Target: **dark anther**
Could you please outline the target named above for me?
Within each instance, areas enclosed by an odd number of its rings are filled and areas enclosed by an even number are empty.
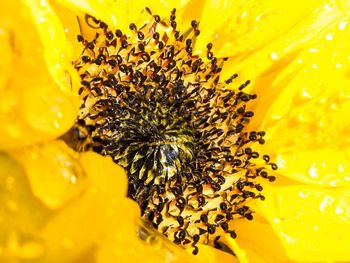
[[[197,193],[202,194],[203,190],[203,186],[201,184],[197,184],[199,185],[196,185],[196,189]]]
[[[147,62],[151,61],[150,60],[150,56],[146,53],[145,52],[142,56],[142,59]]]
[[[261,138],[261,139],[258,140],[259,144],[261,144],[261,145],[265,143],[265,140]]]
[[[120,67],[119,67],[121,72],[126,73],[127,71],[128,70],[126,65],[120,65]]]
[[[270,159],[270,156],[268,155],[263,155],[263,160],[268,163],[269,163]]]
[[[245,112],[244,116],[246,117],[250,117],[249,118],[254,116],[254,113],[252,111],[248,111],[246,112]]]
[[[151,10],[147,7],[145,7],[146,12],[150,15],[152,15],[152,14]]]
[[[153,221],[154,217],[154,212],[152,211],[151,210],[148,214],[148,219],[149,221]]]
[[[214,221],[217,222],[218,222],[224,219],[224,215],[220,214],[219,214],[217,215],[216,216],[216,217]]]
[[[221,228],[225,231],[227,231],[229,228],[228,223],[224,222],[220,224]]]
[[[268,180],[271,182],[275,181],[276,179],[276,177],[274,176],[268,176]]]
[[[258,134],[259,135],[261,136],[265,136],[266,133],[263,131],[259,131]]]
[[[133,23],[132,22],[129,26],[130,30],[136,30],[136,25]]]
[[[191,26],[194,28],[197,28],[198,26],[198,22],[196,20],[192,20],[191,22]]]
[[[176,206],[180,208],[180,209],[184,208],[186,204],[186,200],[182,197],[181,197],[177,199],[176,202]]]
[[[117,64],[116,60],[108,60],[108,62],[111,66],[115,67]]]
[[[258,158],[259,157],[259,153],[257,152],[252,152],[250,156],[253,158]]]
[[[245,218],[249,220],[252,220],[253,219],[253,215],[251,213],[247,213],[246,215],[245,213]]]
[[[83,80],[85,81],[81,81],[81,84],[87,87],[90,87],[90,82]]]
[[[177,216],[177,220],[180,226],[183,226],[184,224],[184,218],[181,216]]]
[[[157,211],[160,212],[162,211],[164,207],[164,203],[159,203],[157,206]]]
[[[117,29],[115,32],[115,35],[119,38],[121,38],[123,35],[121,31],[122,30]]]
[[[245,110],[245,108],[243,107],[241,107],[237,109],[237,113],[242,114],[244,114]]]
[[[81,35],[77,35],[77,38],[78,42],[83,42],[84,41],[84,37]]]
[[[200,216],[200,220],[204,223],[207,223],[208,222],[208,218],[207,215],[203,214]]]
[[[212,52],[208,52],[207,55],[207,57],[210,61],[213,57],[213,53]]]
[[[204,206],[205,202],[205,198],[203,196],[199,196],[198,198],[198,202],[200,207]]]
[[[208,233],[210,234],[214,234],[215,232],[215,227],[216,226],[212,225],[209,224],[207,228],[208,229]]]
[[[114,36],[113,32],[109,31],[108,31],[106,35],[106,37],[108,40],[112,40]]]
[[[179,231],[175,233],[175,237],[180,241],[181,241],[186,237],[186,233],[185,230],[182,229],[180,230]]]
[[[102,63],[102,59],[101,61],[98,57],[97,59],[95,59],[94,63],[97,65],[101,65]]]
[[[158,47],[160,50],[164,48],[164,44],[161,40],[158,44]]]
[[[116,57],[118,64],[121,64],[123,61],[122,57],[119,55],[116,56]]]
[[[160,33],[156,32],[153,34],[153,39],[158,40],[159,40],[160,35],[158,34]]]
[[[176,65],[176,61],[175,60],[171,60],[168,65],[168,68],[171,69],[175,67]]]
[[[200,238],[201,237],[197,234],[196,234],[192,237],[193,239],[193,244],[194,246],[197,242],[198,244],[198,242]]]
[[[247,148],[246,147],[244,151],[245,153],[246,154],[250,155],[252,153],[252,149],[248,147]]]
[[[144,33],[140,31],[138,33],[138,38],[139,40],[143,40],[144,38]]]
[[[100,22],[100,28],[103,29],[107,29],[108,27],[108,25],[106,23],[102,22]]]
[[[141,43],[139,43],[138,46],[139,50],[144,51],[144,49],[145,49],[143,44]]]
[[[270,163],[271,167],[273,170],[277,170],[278,168],[278,166],[274,163]]]
[[[186,42],[186,46],[191,46],[192,42],[192,40],[191,39],[187,39]]]
[[[263,189],[263,188],[260,184],[256,184],[258,185],[255,185],[255,187],[258,191],[262,191]]]
[[[171,27],[174,29],[176,29],[177,24],[176,21],[171,21]]]
[[[208,50],[211,50],[213,46],[213,44],[212,43],[208,43],[206,47],[207,47]]]
[[[223,203],[220,203],[220,209],[225,211],[226,209],[227,211],[227,204],[225,202],[221,202]]]
[[[84,63],[86,63],[90,61],[90,57],[88,56],[82,56],[81,58]]]
[[[128,42],[125,40],[123,40],[122,43],[122,48],[127,48],[128,46]]]
[[[160,16],[159,15],[155,15],[153,16],[156,22],[159,23],[160,21]]]
[[[244,183],[243,183],[240,181],[239,180],[236,184],[237,189],[240,191],[242,191],[244,187]]]
[[[240,215],[244,215],[245,213],[245,209],[241,207],[242,208],[238,208],[237,211],[237,213]]]
[[[230,235],[231,238],[235,239],[237,236],[236,232],[234,230],[230,230],[232,231],[229,231]]]
[[[242,163],[243,162],[239,159],[234,159],[232,162],[233,165],[236,166],[240,166]]]
[[[261,177],[266,178],[267,178],[268,175],[266,171],[261,171],[260,174]]]

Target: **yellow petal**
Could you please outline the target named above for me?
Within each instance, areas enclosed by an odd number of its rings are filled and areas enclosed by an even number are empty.
[[[257,203],[258,209],[267,219],[279,236],[288,256],[292,259],[298,261],[346,261],[350,260],[350,250],[349,246],[350,238],[350,188],[343,188],[331,190],[310,186],[298,185],[294,186],[279,187],[268,190],[268,198],[263,202]]]
[[[1,205],[0,214],[0,262],[10,262],[22,260],[35,260],[41,257],[44,252],[44,246],[38,235],[38,230],[45,222],[49,215],[49,211],[41,202],[34,198],[30,190],[28,181],[25,176],[25,172],[22,167],[6,154],[0,152],[0,201]]]
[[[127,211],[118,209],[128,200],[123,196],[126,189],[126,176],[123,170],[114,164],[110,158],[103,157],[91,152],[83,153],[79,158],[79,161],[87,178],[88,182],[84,191],[79,197],[72,200],[62,209],[54,214],[46,224],[41,231],[41,235],[45,241],[45,246],[48,247],[42,262],[72,262],[97,245],[98,241],[111,230],[112,223],[115,221],[119,230],[124,236],[128,235],[128,226],[132,222],[123,220],[123,215],[130,213],[130,217],[132,216],[136,218],[139,210],[131,208]]]
[[[334,21],[347,15],[350,9],[339,1],[309,1],[303,10],[305,16],[298,18],[299,12],[296,8],[303,8],[304,2],[286,9],[282,7],[287,3],[275,1],[279,3],[281,10],[275,10],[268,8],[267,11],[275,11],[275,14],[266,20],[271,20],[271,25],[266,24],[262,26],[260,31],[271,37],[274,36],[274,31],[279,29],[271,30],[275,27],[278,28],[281,23],[288,27],[284,28],[283,34],[276,35],[274,40],[267,37],[265,38],[263,33],[260,40],[256,39],[257,43],[251,42],[241,43],[249,50],[251,46],[258,48],[238,55],[234,53],[226,53],[225,56],[232,56],[224,66],[222,79],[227,79],[234,73],[238,73],[240,78],[236,81],[251,79],[253,84],[248,89],[252,88],[256,91],[265,105],[274,100],[275,96],[280,92],[281,87],[277,87],[271,86],[270,82],[291,62],[304,46],[309,41],[314,38],[326,27]],[[247,35],[254,41],[255,31],[250,37],[250,31],[247,31]],[[289,21],[289,16],[290,16],[289,9],[291,9],[293,14],[291,18],[297,20]],[[228,41],[228,45],[236,46],[235,41]],[[284,19],[290,22],[284,24]],[[252,19],[254,23],[260,23]],[[263,116],[264,112],[258,116]],[[278,16],[281,18],[275,20]]]
[[[0,212],[0,262],[25,262],[21,260],[31,260],[37,262],[72,262],[80,257],[95,245],[101,236],[108,234],[112,223],[117,222],[118,229],[131,230],[127,227],[132,222],[123,220],[123,215],[128,214],[130,218],[137,218],[140,210],[129,205],[128,209],[120,210],[124,202],[132,202],[124,197],[126,189],[126,176],[123,170],[114,164],[112,160],[94,153],[72,154],[68,147],[59,142],[53,142],[48,145],[37,146],[26,149],[23,153],[16,152],[19,163],[5,154],[0,154],[0,187],[2,208]],[[73,174],[79,179],[76,183],[80,184],[80,188],[70,179]],[[59,207],[54,207],[61,198],[66,202]],[[128,236],[129,232],[123,232],[123,237]]]
[[[254,214],[254,221],[240,220],[236,220],[232,222],[232,224],[236,230],[237,234],[236,241],[240,248],[246,252],[246,256],[249,262],[289,262],[289,258],[288,258],[280,240],[279,239],[276,233],[269,223],[264,220],[260,218],[258,214]]]
[[[72,92],[72,84],[76,83],[74,75],[69,72],[71,67],[65,52],[67,47],[63,30],[56,16],[45,1],[11,1],[2,6],[0,13],[1,19],[0,24],[1,40],[0,54],[9,54],[4,56],[8,69],[1,72],[0,82],[2,93],[0,100],[0,119],[2,124],[0,128],[0,149],[8,149],[54,138],[65,132],[73,123],[77,113],[78,103],[76,94]]]
[[[267,132],[265,151],[275,152],[272,156],[277,159],[280,167],[280,173],[304,183],[329,186],[350,186],[350,140],[348,136],[350,129],[350,121],[348,117],[350,110],[350,93],[348,89],[350,82],[350,61],[349,52],[350,46],[349,42],[350,38],[349,17],[344,17],[335,21],[313,40],[309,42],[295,59],[275,80],[271,85],[280,91],[269,107],[261,108],[258,104],[256,112],[267,112],[264,118],[263,127]],[[272,150],[278,148],[278,152]]]
[[[58,209],[79,195],[86,188],[87,180],[83,167],[75,160],[80,156],[60,141],[54,141],[54,142],[42,145],[36,145],[12,151],[11,155],[25,168],[33,194],[47,206],[51,209]]]
[[[104,237],[99,241],[99,245],[96,254],[96,263],[133,262],[158,263],[166,262],[175,263],[193,263],[200,262],[195,256],[179,247],[154,230],[149,227],[145,227],[144,223],[140,219],[136,219],[132,213],[124,213],[130,209],[139,211],[139,206],[133,201],[129,200],[128,202],[119,203],[118,207],[122,215],[120,219],[123,223],[123,228],[119,227],[121,223],[115,220],[112,222],[108,231]],[[141,236],[144,241],[139,240]]]
[[[202,32],[200,39],[202,46],[197,48],[203,49],[207,42],[214,42],[217,51],[219,50],[218,56],[237,56],[243,53],[247,54],[278,38],[293,27],[306,15],[312,12],[324,0],[310,1],[306,2],[301,0],[290,2],[270,0],[258,1],[241,1],[219,0],[208,0],[205,4],[203,12],[200,20],[200,24]]]
[[[206,245],[198,245],[199,251],[197,258],[203,263],[212,263],[229,262],[234,263],[239,262],[237,258],[230,254]]]

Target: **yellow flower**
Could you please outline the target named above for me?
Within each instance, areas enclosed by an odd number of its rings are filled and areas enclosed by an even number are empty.
[[[111,27],[127,32],[130,22],[140,23],[140,13],[146,6],[161,17],[168,17],[173,7],[177,8],[178,30],[184,30],[193,19],[200,21],[200,34],[194,48],[194,54],[204,54],[208,42],[214,43],[213,52],[220,57],[229,57],[220,76],[224,81],[237,71],[237,84],[250,79],[252,83],[246,88],[259,95],[253,106],[255,115],[247,128],[266,131],[266,143],[253,149],[269,153],[272,160],[276,160],[279,167],[277,183],[271,184],[261,181],[264,188],[265,201],[249,204],[257,214],[253,221],[233,220],[237,235],[236,241],[228,237],[226,242],[241,262],[350,261],[350,203],[349,188],[350,174],[349,119],[347,115],[350,111],[350,76],[349,29],[350,6],[347,0],[330,1],[236,1],[124,1],[79,1],[61,0],[50,4],[45,1],[23,0],[18,8],[16,1],[6,3],[0,12],[0,53],[4,61],[0,67],[0,108],[1,132],[0,147],[4,152],[0,154],[0,262],[91,262],[138,261],[161,262],[174,260],[180,262],[199,261],[208,262],[236,260],[230,255],[201,244],[198,257],[192,256],[154,233],[138,219],[139,209],[134,202],[124,197],[127,183],[124,171],[107,158],[90,152],[76,153],[57,139],[73,125],[78,109],[77,92],[79,85],[76,74],[68,63],[81,55],[74,36],[87,29],[78,27],[74,15],[88,13],[104,21]],[[146,242],[140,240],[138,230],[145,236]]]

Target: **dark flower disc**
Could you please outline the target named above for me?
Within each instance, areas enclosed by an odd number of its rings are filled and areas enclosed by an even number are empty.
[[[253,218],[251,209],[246,205],[249,200],[259,198],[263,201],[262,188],[255,178],[262,177],[272,181],[276,178],[268,174],[269,168],[278,169],[275,164],[271,163],[268,155],[260,157],[253,147],[256,143],[264,144],[264,131],[246,131],[245,127],[254,114],[248,110],[247,104],[257,96],[243,92],[249,81],[233,87],[235,75],[223,82],[218,79],[225,59],[214,57],[211,42],[207,46],[207,55],[202,57],[193,53],[193,45],[199,33],[198,21],[192,21],[188,31],[183,33],[176,30],[175,9],[168,21],[156,15],[152,16],[139,28],[134,24],[130,24],[130,32],[124,33],[119,30],[113,31],[104,23],[87,15],[86,20],[97,35],[90,42],[82,36],[77,37],[83,47],[81,57],[73,63],[81,77],[81,88],[79,92],[82,102],[79,115],[76,124],[65,138],[70,145],[80,151],[92,150],[101,154],[111,156],[116,163],[124,167],[128,174],[128,195],[140,205],[143,217],[152,223],[154,227],[177,244],[193,246],[193,252],[198,253],[197,243],[210,244],[220,248],[220,236],[226,233],[235,239],[236,234],[231,223],[235,218],[245,218],[249,220]],[[254,160],[262,158],[265,164],[258,166]]]

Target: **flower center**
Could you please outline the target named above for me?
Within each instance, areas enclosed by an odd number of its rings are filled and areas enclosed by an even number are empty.
[[[254,160],[260,158],[259,153],[253,150],[252,146],[257,143],[264,144],[264,131],[246,131],[245,126],[254,115],[252,111],[247,110],[247,103],[257,97],[242,91],[249,83],[249,80],[234,89],[229,87],[238,75],[234,75],[223,83],[219,81],[219,76],[224,59],[215,58],[211,50],[213,45],[208,43],[206,58],[192,54],[192,47],[199,33],[197,21],[193,21],[189,30],[183,34],[176,30],[175,11],[173,11],[169,21],[161,20],[159,16],[152,16],[139,30],[134,23],[130,25],[131,34],[124,34],[119,30],[111,32],[106,24],[88,16],[87,21],[96,33],[95,38],[89,41],[78,35],[78,39],[83,45],[82,55],[75,63],[75,67],[80,74],[82,87],[79,92],[82,99],[82,103],[78,119],[67,140],[77,150],[93,150],[103,155],[110,155],[115,162],[127,170],[129,183],[128,196],[139,203],[143,215],[151,224],[175,243],[193,247],[194,255],[198,252],[197,243],[211,244],[220,248],[219,237],[226,232],[234,238],[236,234],[230,223],[234,218],[253,219],[252,212],[246,204],[249,200],[259,198],[263,200],[262,188],[255,178],[262,177],[272,181],[276,178],[267,174],[268,168],[277,169],[276,165],[270,162],[268,155],[264,155],[265,165],[257,165]]]

